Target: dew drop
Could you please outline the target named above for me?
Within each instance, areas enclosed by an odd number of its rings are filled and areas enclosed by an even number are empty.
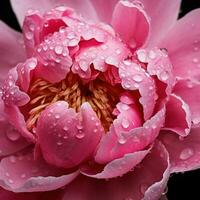
[[[118,55],[121,53],[120,49],[117,49],[116,51],[116,55],[117,53]]]
[[[60,146],[64,143],[61,142],[57,142],[57,145]]]
[[[61,118],[60,117],[60,115],[56,114],[55,117],[57,119]]]
[[[118,139],[119,144],[125,144],[127,141],[125,137],[124,136],[120,136]]]
[[[13,184],[15,182],[11,179],[10,179],[7,181],[11,184]]]
[[[183,150],[182,151],[180,154],[180,159],[182,160],[186,160],[190,158],[190,157],[194,155],[194,150],[190,148],[187,148]]]
[[[15,141],[19,139],[20,137],[20,135],[16,130],[12,129],[8,129],[6,133],[6,134],[9,140],[10,138],[11,141]]]
[[[141,82],[143,79],[142,75],[138,74],[139,75],[134,75],[133,78],[133,80],[137,82]]]
[[[194,58],[193,60],[193,64],[194,62],[195,64],[199,62],[200,61],[196,58]]]
[[[62,54],[63,50],[63,47],[61,46],[56,46],[55,49],[55,53],[59,55]]]
[[[31,40],[33,37],[33,33],[28,31],[29,32],[25,32],[25,37],[29,40]]]
[[[124,111],[129,110],[130,107],[126,104],[122,104],[121,107]]]
[[[138,53],[138,58],[140,61],[145,63],[146,61],[147,63],[147,56],[146,51],[142,50],[138,51],[137,55]]]
[[[160,76],[161,80],[166,81],[169,77],[169,75],[167,71],[164,71],[160,73]]]
[[[77,138],[80,139],[84,138],[85,136],[84,132],[82,131],[78,131],[76,135]]]
[[[128,128],[130,124],[128,120],[125,118],[123,119],[122,120],[122,127],[124,128]]]
[[[100,47],[104,50],[105,50],[109,47],[107,45],[103,45]]]
[[[21,178],[26,178],[26,174],[21,174]]]
[[[64,131],[68,131],[70,129],[66,126],[64,126],[63,129]]]

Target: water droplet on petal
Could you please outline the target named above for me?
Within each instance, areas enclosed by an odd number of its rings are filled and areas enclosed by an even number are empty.
[[[130,107],[126,104],[122,104],[121,106],[124,111],[125,109],[125,111],[129,109]]]
[[[127,141],[125,137],[124,136],[120,136],[118,139],[119,144],[125,144]]]
[[[64,143],[61,142],[57,142],[57,145],[60,146]]]
[[[16,157],[14,156],[10,156],[9,159],[11,163],[16,163]]]
[[[85,136],[84,132],[79,130],[76,135],[77,138],[80,139],[84,138]]]
[[[26,178],[26,174],[21,174],[21,178]]]
[[[182,151],[180,154],[180,159],[182,160],[186,160],[190,158],[190,157],[194,155],[194,150],[190,148],[187,148],[183,150]]]
[[[124,128],[128,128],[130,124],[130,122],[125,118],[123,119],[122,120],[122,127]]]
[[[194,58],[193,60],[193,64],[194,62],[195,64],[199,62],[198,58]]]
[[[134,75],[133,78],[133,80],[137,82],[141,82],[143,79],[142,75],[138,74],[139,75]]]
[[[20,135],[18,131],[11,128],[12,129],[9,128],[6,133],[6,134],[9,140],[10,138],[11,141],[15,141],[19,139],[20,137]]]
[[[13,184],[15,182],[11,179],[10,179],[7,181],[11,184]]]
[[[162,71],[164,72],[161,72],[160,76],[161,80],[166,81],[169,77],[169,75],[167,71]]]
[[[28,31],[29,32],[25,32],[25,37],[29,40],[31,40],[33,37],[33,33]]]
[[[55,49],[55,53],[59,55],[62,54],[63,50],[63,47],[61,46],[56,46]]]

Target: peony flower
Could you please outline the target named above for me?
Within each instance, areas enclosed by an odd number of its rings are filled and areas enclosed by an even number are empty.
[[[28,1],[11,0],[12,6],[22,26],[23,36],[15,32],[1,22],[0,26],[1,36],[0,47],[1,75],[0,128],[1,132],[0,149],[1,158],[0,167],[0,184],[2,188],[0,194],[5,199],[13,199],[96,200],[158,200],[164,191],[170,174],[176,172],[182,172],[199,168],[200,164],[199,107],[200,39],[199,9],[193,11],[176,22],[180,4],[180,0],[169,1],[165,0],[153,1],[142,0],[138,1],[120,1],[114,0],[104,1],[96,0],[74,1],[66,0],[50,1],[46,0],[38,1]]]

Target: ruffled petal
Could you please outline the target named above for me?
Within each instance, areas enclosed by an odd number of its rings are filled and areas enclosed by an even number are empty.
[[[5,24],[1,21],[0,22],[0,36],[1,34],[0,41],[0,86],[5,77],[7,74],[9,69],[13,67],[19,62],[25,60],[25,52],[23,46],[22,34],[15,31],[10,28]]]
[[[151,33],[148,41],[147,46],[152,47],[158,46],[156,45],[159,41],[161,39],[166,35],[167,35],[168,30],[176,23],[178,16],[180,8],[181,0],[167,0],[169,1],[163,0],[150,0],[152,1],[146,0],[139,0],[141,1],[138,1],[142,3],[147,14],[151,19],[150,23],[151,29]]]
[[[65,188],[65,194],[62,200],[68,200],[66,199],[75,200],[103,200],[101,199],[108,200],[114,199],[115,200],[130,199],[139,200],[143,199],[145,200],[149,199],[154,200],[158,200],[165,188],[169,177],[169,161],[168,154],[162,144],[156,143],[150,154],[148,154],[139,167],[125,175],[120,178],[111,179],[105,180],[99,180],[82,176],[79,177],[69,185]],[[160,164],[154,164],[158,162]]]
[[[91,158],[100,140],[101,136],[104,131],[97,116],[88,103],[82,104],[81,108],[79,113],[76,113],[74,109],[68,108],[68,104],[63,101],[55,103],[42,112],[38,120],[37,129],[37,134],[39,139],[39,143],[44,157],[47,162],[55,166],[65,168],[71,168],[76,166],[87,159]]]
[[[199,80],[200,78],[200,42],[199,38],[200,32],[200,25],[199,21],[200,15],[200,9],[196,9],[185,16],[179,20],[169,32],[163,40],[164,41],[160,42],[159,46],[167,49],[169,53],[170,59],[174,67],[175,76],[183,78],[195,79]]]
[[[57,189],[71,182],[80,172],[75,172],[66,175],[62,175],[63,172],[46,164],[43,160],[35,160],[31,152],[27,152],[27,153],[19,155],[14,155],[2,159],[0,165],[0,186],[8,190],[15,192],[29,192],[48,191]]]
[[[15,153],[20,150],[24,148],[30,144],[21,136],[21,135],[8,121],[7,117],[5,116],[4,109],[4,105],[1,99],[0,100],[0,157],[5,156],[10,154]]]
[[[49,0],[41,0],[40,2],[32,0],[28,0],[23,2],[23,3],[19,0],[11,0],[11,3],[14,11],[17,16],[19,23],[22,25],[27,11],[31,9],[31,10],[35,9],[41,11],[39,12],[43,13],[50,10],[50,9],[55,7],[58,6],[66,6],[74,8],[76,11],[76,12],[81,14],[85,17],[89,19],[97,21],[97,16],[93,6],[89,0],[83,0],[85,1],[79,0],[59,0],[55,1]]]
[[[158,135],[161,127],[162,127],[164,123],[165,113],[165,109],[162,109],[157,113],[149,120],[148,120],[144,123],[142,127],[136,128],[131,129],[133,130],[127,131],[119,131],[112,126],[110,129],[109,133],[104,136],[101,141],[95,157],[96,162],[101,163],[99,164],[104,164],[115,159],[122,157],[127,153],[131,153],[142,150],[146,147],[153,142]]]
[[[165,125],[163,129],[168,130],[175,132],[181,136],[186,136],[189,134],[191,126],[191,116],[190,111],[188,106],[180,97],[173,94],[169,96],[171,97],[170,98],[166,105],[166,112]]]
[[[160,140],[162,141],[166,148],[169,153],[171,165],[171,172],[179,172],[188,171],[196,169],[200,167],[200,133],[199,135],[200,127],[195,127],[197,128],[193,128],[188,136],[183,138],[178,137],[177,135],[172,132],[167,132],[167,131],[161,134],[160,135]]]
[[[200,106],[200,87],[200,83],[196,81],[193,80],[193,81],[182,79],[184,80],[179,80],[176,85],[173,92],[181,97],[189,106],[189,108],[191,112],[191,116],[193,124],[196,125],[200,123],[200,112],[199,114]]]
[[[112,23],[111,23],[115,30],[120,36],[125,43],[129,45],[130,48],[134,49],[139,47],[143,45],[147,39],[149,32],[149,21],[142,7],[139,6],[133,2],[129,1],[119,1],[116,6],[113,12],[112,21]],[[125,21],[123,20],[126,19]]]
[[[150,152],[151,148],[148,149],[143,151],[139,151],[134,153],[125,154],[122,158],[116,159],[108,163],[101,171],[97,171],[96,169],[96,165],[92,166],[94,165],[83,166],[81,169],[81,173],[89,177],[100,179],[105,179],[112,178],[120,176],[120,177],[132,170],[133,171],[136,166],[143,160],[146,155]]]
[[[156,90],[156,86],[153,78],[151,78],[149,74],[145,72],[145,70],[139,65],[131,61],[127,60],[123,61],[125,62],[120,63],[119,68],[119,75],[122,81],[122,85],[124,89],[129,90],[139,90],[141,96],[140,100],[139,100],[143,107],[144,117],[145,120],[150,118],[153,113],[157,98]]]

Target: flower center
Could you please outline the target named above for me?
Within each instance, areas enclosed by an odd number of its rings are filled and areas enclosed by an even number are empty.
[[[96,113],[98,117],[101,121],[106,133],[109,129],[109,128],[115,117],[113,111],[116,105],[119,101],[119,92],[121,89],[120,85],[114,87],[110,85],[104,81],[100,79],[98,79],[85,83],[76,75],[70,73],[65,79],[58,83],[51,83],[42,79],[38,79],[33,82],[30,87],[28,92],[31,99],[29,103],[29,108],[31,108],[28,114],[27,127],[29,130],[33,130],[36,125],[38,117],[39,117],[41,112],[48,106],[58,101],[62,100],[67,102],[71,108],[72,108],[79,112],[81,106],[84,102],[88,102]]]

